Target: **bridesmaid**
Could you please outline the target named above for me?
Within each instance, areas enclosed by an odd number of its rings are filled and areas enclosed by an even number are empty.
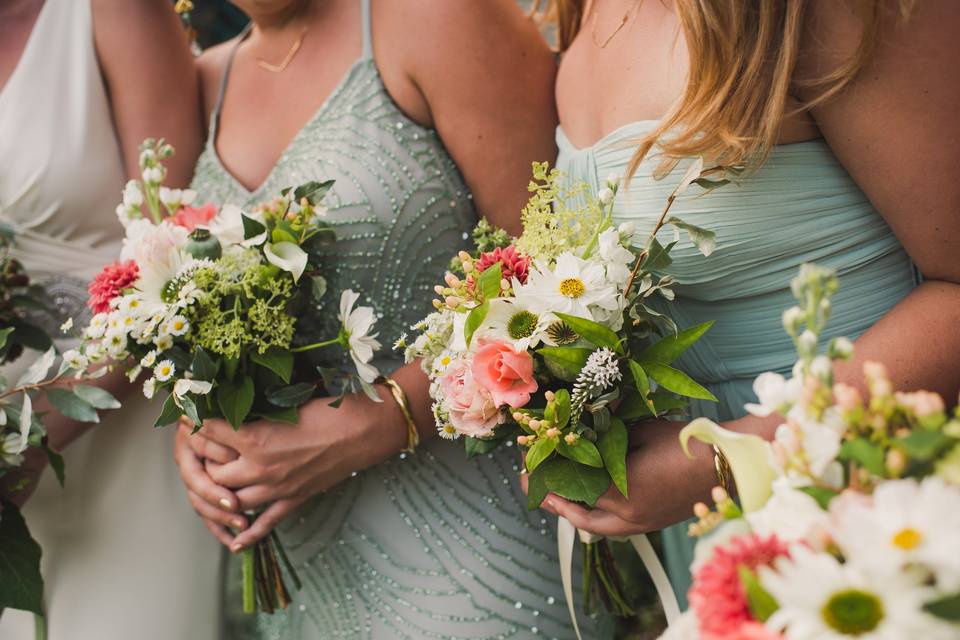
[[[559,168],[598,187],[608,174],[633,175],[614,212],[619,221],[635,221],[640,235],[651,229],[686,163],[660,182],[653,179],[659,152],[678,157],[700,156],[753,165],[755,174],[703,197],[680,200],[673,210],[679,217],[717,232],[717,252],[706,260],[689,245],[678,245],[672,270],[678,276],[677,299],[668,309],[683,327],[715,318],[716,324],[680,363],[721,400],[694,406],[694,413],[725,421],[725,427],[771,438],[777,422],[744,416],[743,403],[753,401],[752,379],[766,369],[788,373],[795,359],[794,347],[781,328],[780,313],[794,303],[788,285],[800,265],[809,261],[837,268],[843,285],[834,305],[829,334],[856,337],[856,359],[841,370],[839,381],[862,386],[861,364],[867,359],[887,363],[898,386],[935,390],[952,399],[960,386],[960,334],[955,330],[960,317],[960,131],[960,80],[952,65],[959,55],[960,6],[951,0],[866,2],[863,15],[834,0],[638,2],[634,0],[552,0],[564,55],[557,81]],[[639,428],[629,462],[631,501],[612,491],[591,511],[551,495],[543,506],[583,529],[609,536],[656,530],[684,519],[716,482],[711,451],[702,446],[698,459],[687,460],[677,444],[678,423],[658,421]],[[687,590],[690,545],[681,526],[667,531],[668,558],[679,594]]]
[[[206,53],[199,62],[210,119],[209,143],[200,160],[194,184],[203,199],[249,206],[308,179],[336,179],[327,203],[340,240],[330,249],[328,277],[332,307],[343,289],[352,288],[377,309],[379,338],[386,345],[378,364],[400,387],[423,441],[415,455],[398,456],[408,445],[407,419],[386,384],[378,388],[384,402],[375,404],[363,395],[349,396],[337,410],[321,399],[302,407],[299,427],[254,422],[235,432],[222,421],[208,421],[196,437],[181,428],[176,453],[191,501],[215,536],[235,552],[264,535],[288,515],[280,530],[304,583],[289,612],[254,620],[255,630],[230,629],[230,638],[483,638],[572,637],[562,595],[552,527],[541,514],[528,514],[516,479],[517,455],[511,450],[467,462],[462,447],[438,441],[427,395],[427,381],[416,363],[405,366],[389,345],[429,310],[432,291],[482,211],[492,222],[517,233],[532,160],[554,158],[553,57],[532,23],[511,0],[424,3],[417,0],[345,0],[262,2],[235,0],[252,18],[252,27],[237,40]],[[264,506],[264,513],[251,523],[242,512]],[[229,596],[225,606],[236,611],[240,597]]]
[[[186,185],[201,144],[196,78],[179,22],[168,0],[141,0],[132,4],[105,0],[13,0],[0,3],[0,218],[18,232],[14,255],[46,290],[60,315],[48,328],[56,336],[60,322],[83,312],[88,280],[119,254],[123,231],[113,212],[127,178],[138,177],[138,146],[143,138],[163,136],[176,145],[178,154],[168,169],[171,183]],[[209,563],[214,551],[178,490],[175,467],[163,452],[166,435],[151,428],[154,411],[140,394],[131,394],[122,408],[66,450],[67,487],[62,490],[48,472],[24,510],[33,532],[42,545],[50,639],[54,640],[215,638],[218,620],[215,599],[197,597],[192,591],[214,583],[216,565]],[[10,610],[0,620],[0,636],[6,640],[33,639],[33,616]],[[85,429],[52,413],[47,419],[51,446],[58,451]],[[128,387],[120,375],[110,383],[116,393]],[[0,490],[8,493],[13,480],[7,475]],[[13,367],[26,367],[31,359],[25,355]],[[22,501],[25,494],[13,492],[10,497]]]

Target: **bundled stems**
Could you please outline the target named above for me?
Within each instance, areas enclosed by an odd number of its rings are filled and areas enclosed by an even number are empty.
[[[268,536],[242,552],[243,606],[244,613],[256,613],[258,609],[265,613],[272,614],[278,609],[285,609],[292,603],[292,598],[284,580],[284,569],[292,581],[296,590],[302,589],[302,584],[276,533],[272,531]]]
[[[591,596],[595,594],[603,603],[606,609],[618,617],[631,617],[636,613],[623,592],[623,586],[618,572],[607,539],[600,542],[585,544],[583,553],[584,561],[583,571],[584,595],[584,609],[589,611],[591,602]]]

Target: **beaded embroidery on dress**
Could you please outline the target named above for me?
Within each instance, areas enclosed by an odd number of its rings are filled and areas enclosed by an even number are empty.
[[[382,639],[393,638],[573,638],[560,584],[554,521],[542,512],[529,513],[518,485],[519,456],[512,448],[468,462],[461,446],[435,440],[422,446],[415,455],[400,457],[359,474],[306,504],[279,529],[304,584],[287,613],[247,619],[237,610],[229,611],[228,637],[294,640],[319,638]],[[388,346],[428,311],[434,283],[442,276],[451,257],[464,246],[477,217],[467,187],[436,133],[408,119],[385,90],[372,55],[368,0],[363,0],[364,55],[351,67],[335,91],[291,143],[263,185],[251,193],[228,174],[213,149],[219,108],[211,119],[211,138],[198,166],[194,184],[202,200],[250,205],[282,188],[316,178],[337,180],[327,199],[330,222],[337,228],[338,240],[330,249],[329,297],[334,301],[346,287],[359,291],[377,311],[380,340]],[[401,361],[386,348],[378,364],[384,372],[399,366]],[[235,565],[228,573],[228,590],[239,583]],[[240,598],[229,595],[225,607],[233,608]],[[603,637],[588,624],[588,637]]]

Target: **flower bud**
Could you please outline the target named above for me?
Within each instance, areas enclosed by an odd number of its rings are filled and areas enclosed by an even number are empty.
[[[551,438],[556,438],[558,437],[560,433],[559,429],[555,427],[552,427],[547,430],[546,435]]]
[[[907,465],[907,460],[906,456],[902,450],[894,448],[887,452],[885,464],[886,468],[891,475],[898,477],[903,473]]]
[[[519,423],[523,423],[524,419],[524,415],[520,412],[515,412],[511,415],[515,422]]]
[[[572,445],[578,441],[579,437],[576,433],[569,433],[564,436],[565,444]]]
[[[440,295],[444,295],[445,289],[442,285],[435,285],[434,290],[436,294]]]
[[[517,444],[521,446],[526,446],[530,441],[530,437],[525,435],[521,435],[517,437]]]
[[[464,270],[464,272],[468,274],[474,271],[474,264],[471,262],[463,262],[462,266]]]
[[[614,200],[615,194],[612,189],[608,188],[602,188],[598,193],[598,199],[602,205],[607,205]]]
[[[606,179],[606,184],[608,188],[612,190],[616,190],[619,186],[621,181],[621,175],[614,173],[610,173]]]
[[[828,348],[828,355],[832,358],[846,360],[850,358],[853,355],[854,347],[853,343],[846,337],[839,337],[832,340]]]
[[[473,261],[472,260],[472,256],[471,258],[470,254],[465,251],[462,250],[458,252],[458,256],[460,260],[464,263]]]
[[[447,273],[445,277],[445,281],[448,286],[452,288],[456,288],[460,286],[461,282],[457,276],[451,273]]]
[[[620,235],[628,237],[632,237],[635,233],[635,224],[631,222],[624,222],[619,225],[618,230]]]
[[[801,353],[801,355],[808,356],[814,355],[817,345],[817,336],[811,330],[807,329],[802,332],[798,339],[798,349]]]
[[[723,488],[719,486],[715,486],[711,491],[711,497],[714,502],[718,504],[723,502],[729,498],[729,496]]]
[[[782,315],[782,322],[785,330],[791,335],[795,335],[799,328],[803,318],[803,311],[798,305],[785,310]]]
[[[435,299],[431,301],[434,308],[439,310],[442,306],[441,300]]]
[[[810,373],[817,378],[824,380],[828,379],[832,372],[832,362],[825,356],[821,355],[814,358],[810,366]]]
[[[545,399],[549,402],[553,402],[555,399],[555,393],[549,390],[544,393]]]
[[[692,509],[694,513],[697,518],[702,519],[708,516],[710,512],[709,507],[705,503],[701,502],[697,502]]]
[[[528,426],[535,431],[539,429],[541,425],[541,421],[537,419],[533,418],[535,419],[530,419],[526,426]]]
[[[462,299],[457,296],[448,296],[445,300],[446,306],[452,309],[456,309],[462,303]]]

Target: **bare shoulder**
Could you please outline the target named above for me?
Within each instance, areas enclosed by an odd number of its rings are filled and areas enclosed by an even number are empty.
[[[209,113],[212,108],[216,98],[224,71],[229,60],[231,53],[236,45],[236,38],[207,48],[195,61],[198,74],[205,113]]]

